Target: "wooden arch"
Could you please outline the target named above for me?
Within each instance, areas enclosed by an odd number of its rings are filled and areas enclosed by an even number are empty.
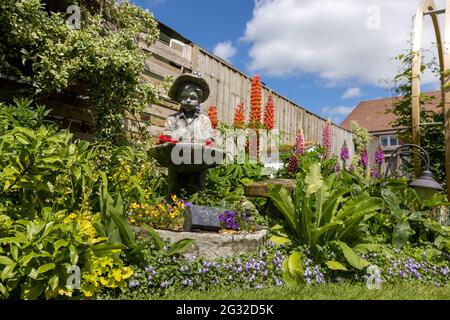
[[[445,75],[444,71],[450,69],[450,14],[445,14],[444,35],[444,42],[442,42],[441,32],[438,21],[438,15],[444,13],[450,13],[450,0],[446,0],[446,9],[442,10],[437,10],[434,0],[421,0],[416,12],[413,35],[413,41],[412,80],[412,142],[420,146],[420,85],[421,65],[422,59],[420,51],[422,47],[422,40],[424,20],[425,15],[430,15],[431,17],[435,33],[438,53],[439,65],[440,65],[441,97],[444,109],[445,160],[445,164],[447,180],[447,192],[449,200],[450,198],[450,92],[450,88],[444,88],[450,86],[450,77]]]

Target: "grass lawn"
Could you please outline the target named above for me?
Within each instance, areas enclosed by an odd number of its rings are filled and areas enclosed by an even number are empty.
[[[450,285],[440,287],[436,287],[432,285],[414,284],[405,283],[394,285],[382,285],[381,290],[369,290],[365,284],[326,284],[318,286],[311,286],[305,285],[297,287],[288,287],[253,290],[237,291],[211,291],[205,292],[184,290],[176,292],[168,292],[164,296],[157,298],[153,295],[153,299],[181,300],[450,300]]]

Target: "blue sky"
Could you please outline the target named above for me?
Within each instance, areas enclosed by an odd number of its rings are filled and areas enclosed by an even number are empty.
[[[359,101],[391,96],[391,92],[382,84],[382,79],[392,79],[397,67],[391,58],[408,48],[409,33],[412,25],[411,18],[419,1],[403,0],[300,0],[229,0],[225,1],[211,0],[133,0],[132,2],[153,12],[156,18],[200,46],[223,57],[236,67],[249,75],[260,74],[263,82],[275,91],[302,106],[339,124]],[[424,77],[423,91],[437,89],[437,79],[428,73]],[[424,49],[432,48],[432,28],[429,24],[424,36]]]

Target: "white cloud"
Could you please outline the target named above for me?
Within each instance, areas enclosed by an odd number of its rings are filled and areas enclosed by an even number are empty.
[[[355,107],[341,106],[334,107],[327,106],[322,108],[322,114],[325,118],[329,118],[335,123],[339,123],[343,121],[352,111]]]
[[[231,41],[226,40],[228,41],[220,42],[215,46],[215,47],[213,51],[214,54],[223,59],[229,62],[231,62],[231,58],[236,54],[236,48],[232,45]]]
[[[345,92],[341,97],[343,99],[347,99],[361,96],[362,94],[362,92],[360,88],[356,87],[351,87],[353,88],[348,88]]]
[[[256,0],[252,19],[248,22],[243,39],[251,43],[249,67],[251,71],[264,73],[275,76],[287,76],[297,73],[315,74],[332,83],[354,80],[361,83],[381,85],[380,79],[392,79],[397,70],[396,63],[391,59],[409,48],[408,42],[412,26],[412,17],[415,13],[419,1],[403,0],[341,0],[337,1],[327,0]],[[423,38],[423,48],[431,48],[431,43],[435,41],[432,24],[429,17],[425,17],[425,32]],[[423,83],[438,81],[429,74],[423,77]],[[443,8],[445,4],[443,0],[437,0],[438,8]]]

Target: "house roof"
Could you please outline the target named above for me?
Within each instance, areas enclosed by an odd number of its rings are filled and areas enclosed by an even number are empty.
[[[340,125],[349,130],[351,129],[351,121],[356,121],[361,126],[368,129],[370,132],[385,131],[395,129],[400,129],[399,127],[395,128],[389,124],[396,119],[393,113],[386,113],[386,109],[391,109],[396,101],[398,101],[399,97],[391,97],[393,98],[388,98],[365,101],[359,103]],[[434,91],[425,93],[428,96],[434,96],[437,98],[424,105],[424,109],[431,110],[438,112],[443,112],[439,105],[441,101],[440,91]]]

